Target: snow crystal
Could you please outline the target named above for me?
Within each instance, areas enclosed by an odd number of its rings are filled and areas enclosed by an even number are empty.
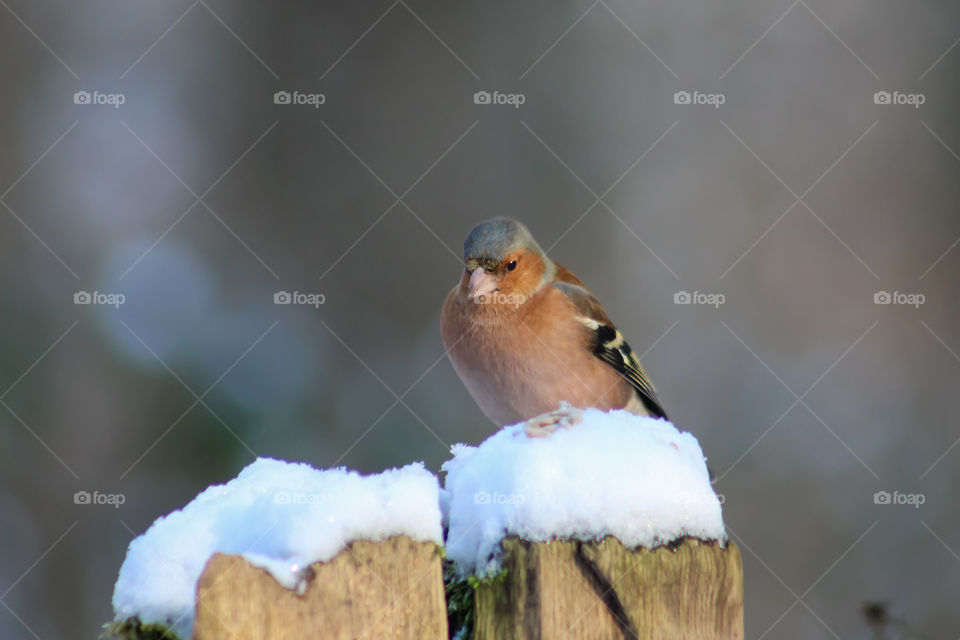
[[[196,584],[209,557],[216,552],[242,554],[249,562],[266,569],[286,588],[296,588],[302,569],[317,561],[328,561],[355,539],[380,540],[396,535],[443,544],[437,478],[418,463],[366,477],[341,468],[321,471],[304,464],[259,458],[228,483],[209,487],[184,508],[156,520],[147,532],[132,541],[114,590],[113,605],[117,620],[137,616],[145,623],[159,622],[168,625],[183,638],[188,638],[192,627]]]
[[[461,574],[489,575],[499,568],[499,542],[511,534],[532,541],[544,541],[555,538],[594,540],[613,535],[628,547],[654,547],[685,536],[726,542],[719,500],[712,489],[701,448],[693,435],[679,431],[667,421],[633,415],[625,411],[604,412],[591,408],[583,412],[583,421],[567,429],[558,429],[547,437],[527,437],[523,424],[507,426],[476,447],[459,444],[452,447],[453,458],[442,466],[447,473],[442,499],[448,531],[446,550]]]

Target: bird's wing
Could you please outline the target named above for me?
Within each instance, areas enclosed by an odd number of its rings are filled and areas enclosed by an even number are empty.
[[[569,298],[579,312],[578,320],[591,331],[591,348],[594,355],[609,365],[628,381],[635,390],[647,411],[655,417],[668,418],[658,398],[654,387],[642,367],[638,358],[620,332],[612,323],[597,298],[586,289],[578,278],[564,268],[558,265],[557,280],[552,285]]]

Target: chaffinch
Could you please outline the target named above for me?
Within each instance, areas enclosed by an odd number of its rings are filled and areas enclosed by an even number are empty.
[[[633,351],[610,320],[599,301],[572,272],[548,258],[524,225],[513,219],[499,217],[480,223],[468,235],[464,244],[465,271],[444,302],[441,317],[442,340],[457,373],[483,412],[499,426],[524,421],[555,410],[565,402],[574,408],[625,409],[636,414],[667,418],[653,387]],[[576,414],[550,417],[543,424],[576,421]]]

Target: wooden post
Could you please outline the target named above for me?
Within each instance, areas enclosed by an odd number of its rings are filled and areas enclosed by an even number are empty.
[[[743,596],[741,556],[731,541],[725,547],[689,538],[676,545],[634,550],[626,549],[618,540],[609,537],[598,543],[560,540],[546,543],[532,543],[513,537],[502,541],[505,580],[481,581],[475,593],[474,640],[572,639],[595,640],[638,638],[642,640],[743,640]]]
[[[311,565],[312,575],[300,595],[280,585],[267,571],[252,566],[240,556],[219,554],[212,556],[198,582],[193,640],[295,640],[381,638],[447,640],[447,622],[440,552],[435,544],[416,542],[405,536],[397,536],[381,542],[355,541],[330,561]]]

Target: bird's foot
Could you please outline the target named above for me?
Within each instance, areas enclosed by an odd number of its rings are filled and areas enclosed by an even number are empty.
[[[562,403],[559,409],[530,419],[525,424],[524,429],[527,436],[533,438],[546,437],[553,433],[557,428],[570,428],[581,421],[583,416],[583,410],[574,407],[566,403]]]

